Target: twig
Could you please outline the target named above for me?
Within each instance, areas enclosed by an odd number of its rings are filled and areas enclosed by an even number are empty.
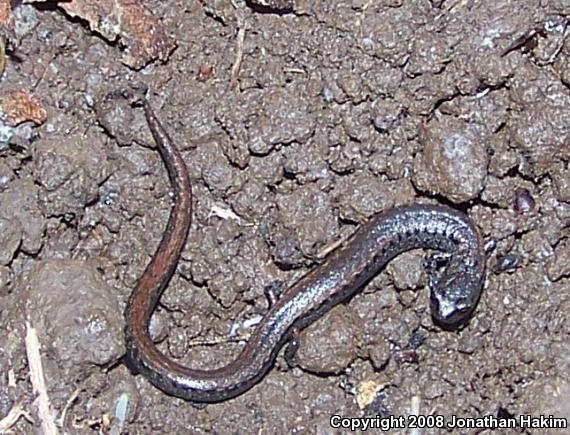
[[[236,56],[230,72],[230,85],[233,90],[237,85],[237,80],[243,58],[244,50],[244,45],[246,29],[245,27],[240,27],[238,31],[236,45]]]
[[[11,387],[16,387],[16,381],[15,374],[13,368],[10,368],[8,372],[8,386]]]
[[[72,394],[66,403],[59,419],[58,424],[62,429],[65,425],[65,421],[67,413],[77,398],[81,390],[81,389],[77,388]]]
[[[415,416],[417,416],[416,417],[420,415],[420,400],[419,396],[412,396],[410,410],[410,414],[408,415]],[[421,433],[421,429],[416,427],[417,428],[412,428],[410,431],[410,435],[420,435]]]
[[[50,403],[45,382],[40,353],[40,343],[35,329],[26,321],[26,334],[25,341],[28,364],[30,372],[30,378],[33,390],[37,397],[35,401],[37,403],[38,411],[41,422],[42,433],[46,435],[58,435],[58,430],[55,424],[55,420],[50,407]]]
[[[6,53],[6,39],[3,35],[1,36],[0,37],[0,78],[3,74],[5,69]]]
[[[24,416],[23,417],[27,420],[33,423],[33,419],[24,409],[21,403],[15,404],[4,418],[0,420],[0,433],[2,434],[9,433],[10,429],[16,424],[20,417]]]

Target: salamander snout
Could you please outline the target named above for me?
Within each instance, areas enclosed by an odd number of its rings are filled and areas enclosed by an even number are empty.
[[[469,273],[462,274],[451,274],[439,280],[432,286],[430,294],[431,310],[434,321],[439,325],[445,329],[454,329],[462,326],[469,320],[470,316],[478,302],[482,284],[480,280],[475,276]]]

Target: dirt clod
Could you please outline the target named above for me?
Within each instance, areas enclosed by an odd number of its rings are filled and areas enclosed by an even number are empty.
[[[71,376],[85,378],[91,372],[96,371],[98,366],[107,365],[116,361],[124,351],[121,313],[113,290],[103,282],[99,273],[96,269],[82,262],[65,260],[54,260],[36,263],[29,274],[24,288],[18,289],[21,295],[27,297],[28,317],[34,320],[34,326],[39,334],[40,341],[54,358],[54,362],[63,370]],[[64,376],[51,379],[55,383],[65,381]]]
[[[420,140],[423,146],[423,151],[417,157],[414,163],[414,181],[420,189],[441,195],[455,202],[466,202],[476,197],[483,189],[487,173],[488,157],[486,153],[486,135],[480,127],[451,119],[433,121],[424,128]]]

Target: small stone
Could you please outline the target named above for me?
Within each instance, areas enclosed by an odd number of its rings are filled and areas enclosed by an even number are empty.
[[[514,196],[513,205],[513,210],[518,214],[526,214],[534,210],[536,205],[534,198],[531,193],[528,189],[517,189]]]
[[[87,2],[83,0],[77,0],[70,2],[60,3],[60,7],[68,14],[73,17],[78,17],[86,22],[91,29],[110,42],[115,42],[118,36],[125,47],[122,61],[128,66],[135,69],[139,69],[155,59],[166,61],[176,46],[176,42],[168,35],[162,22],[156,17],[152,11],[139,3],[125,0],[114,1],[108,0],[96,2]]]
[[[42,102],[38,96],[27,90],[16,90],[0,96],[0,110],[6,123],[11,126],[16,126],[24,122],[30,121],[37,125],[45,123],[47,119],[47,113]]]

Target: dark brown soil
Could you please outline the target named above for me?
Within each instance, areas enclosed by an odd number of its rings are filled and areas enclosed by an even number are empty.
[[[160,434],[199,433],[229,434],[348,433],[330,426],[330,416],[409,415],[419,400],[419,414],[470,417],[542,414],[570,418],[570,93],[570,5],[566,0],[520,1],[250,1],[146,1],[178,45],[167,61],[152,63],[137,71],[121,63],[121,42],[110,43],[56,8],[19,5],[14,55],[8,59],[1,89],[32,89],[47,109],[48,122],[0,129],[0,419],[21,403],[37,426],[22,417],[10,428],[15,433],[38,433],[40,419],[32,391],[24,341],[27,320],[38,331],[49,400],[64,433]],[[431,321],[422,251],[400,256],[347,305],[339,306],[301,333],[297,368],[289,368],[281,354],[263,381],[238,398],[200,409],[165,394],[123,366],[123,306],[159,241],[171,207],[168,179],[140,110],[113,96],[147,88],[154,108],[183,153],[194,185],[194,219],[183,257],[153,319],[152,331],[164,353],[186,365],[211,369],[231,360],[267,307],[263,288],[277,281],[288,285],[317,264],[315,260],[374,213],[403,203],[434,202],[451,204],[467,212],[496,247],[490,255],[484,295],[469,325],[461,331],[442,331]],[[241,65],[232,78],[240,35],[245,35]],[[116,404],[129,405],[124,423]],[[518,429],[500,433],[544,433]],[[447,433],[444,429],[428,429],[422,433]],[[491,433],[465,429],[454,433]]]

